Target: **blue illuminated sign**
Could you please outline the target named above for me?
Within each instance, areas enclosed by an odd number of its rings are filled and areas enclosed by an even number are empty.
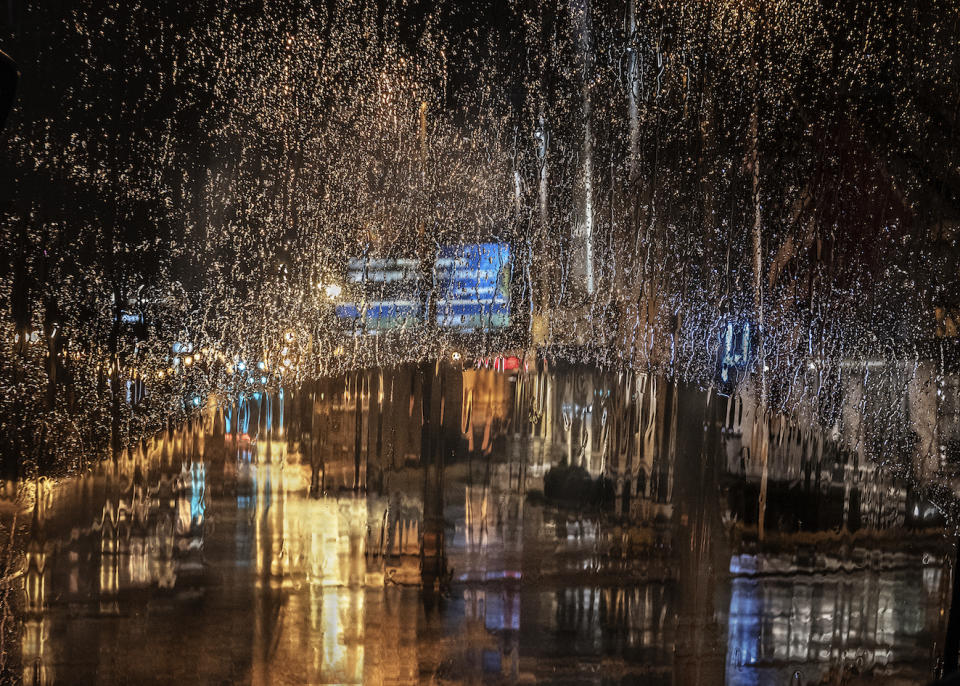
[[[441,247],[433,267],[433,283],[436,288],[436,322],[439,326],[463,331],[484,330],[508,326],[509,319],[510,246],[503,243],[484,243]],[[349,295],[345,294],[346,300],[336,304],[336,315],[343,319],[363,319],[363,330],[370,332],[398,327],[410,322],[423,322],[429,287],[418,280],[418,261],[413,259],[366,258],[350,260],[347,277]]]

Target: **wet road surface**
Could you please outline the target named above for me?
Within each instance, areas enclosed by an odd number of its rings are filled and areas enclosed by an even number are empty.
[[[202,420],[178,427],[81,476],[8,485],[2,515],[7,539],[15,515],[14,556],[21,571],[3,590],[3,675],[25,683],[382,684],[391,683],[718,684],[927,683],[935,672],[949,611],[952,547],[933,508],[855,453],[788,422],[768,421],[770,448],[765,464],[755,456],[755,423],[747,399],[723,397],[659,380],[571,365],[523,372],[408,366],[324,379],[301,390],[209,406]]]

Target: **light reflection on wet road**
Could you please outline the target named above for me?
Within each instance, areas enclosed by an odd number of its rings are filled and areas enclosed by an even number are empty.
[[[517,374],[430,367],[375,370],[319,382],[301,391],[209,411],[203,421],[170,431],[115,463],[104,463],[83,477],[21,485],[18,543],[25,571],[5,606],[18,628],[4,649],[6,673],[29,683],[417,683],[806,684],[867,675],[913,684],[929,681],[945,629],[950,583],[950,544],[903,485],[797,427],[779,426],[768,463],[769,488],[762,541],[757,524],[759,468],[746,445],[752,418],[729,399],[666,383],[577,366]]]

